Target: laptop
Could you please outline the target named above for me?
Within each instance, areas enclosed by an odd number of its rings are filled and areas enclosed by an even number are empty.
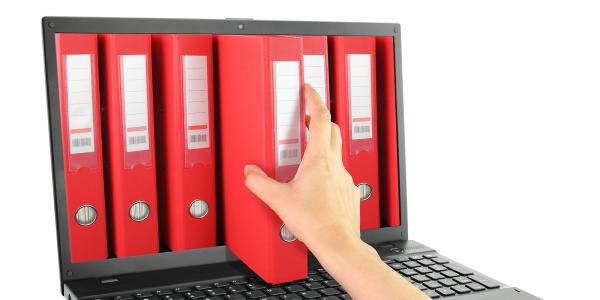
[[[321,267],[314,257],[308,256],[308,278],[282,284],[271,285],[265,282],[247,267],[220,241],[216,247],[179,251],[171,251],[162,245],[158,254],[117,258],[111,253],[107,259],[73,263],[71,258],[68,218],[73,218],[67,212],[63,145],[62,145],[55,33],[184,33],[276,35],[363,35],[392,37],[394,42],[396,104],[397,121],[399,206],[400,225],[362,231],[361,238],[377,250],[382,260],[433,299],[443,298],[458,299],[540,299],[522,290],[501,282],[449,258],[424,244],[408,239],[405,155],[404,144],[400,28],[399,24],[322,22],[266,21],[242,19],[208,20],[45,17],[42,20],[46,72],[47,92],[52,159],[54,195],[60,267],[60,290],[65,299],[112,299],[116,300],[135,299],[157,300],[210,299],[351,299],[344,288]]]

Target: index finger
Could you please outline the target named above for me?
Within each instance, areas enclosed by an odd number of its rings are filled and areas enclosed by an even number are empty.
[[[309,145],[314,143],[326,145],[330,145],[331,135],[331,115],[317,91],[308,84],[305,84],[304,91],[305,101],[310,117],[309,127],[310,141]]]

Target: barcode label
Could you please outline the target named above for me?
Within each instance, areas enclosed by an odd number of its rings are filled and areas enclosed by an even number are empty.
[[[84,137],[82,138],[72,138],[71,141],[71,148],[86,147],[90,147],[92,144],[92,138],[90,137]]]
[[[142,144],[146,144],[147,142],[147,138],[145,135],[142,135],[138,136],[129,136],[128,139],[128,146],[130,146]]]
[[[121,70],[122,98],[124,105],[125,131],[127,143],[126,142],[126,152],[144,151],[150,149],[148,133],[149,120],[148,122],[148,96],[146,55],[121,55]]]
[[[353,126],[353,134],[359,134],[370,133],[371,131],[371,126],[369,125],[365,125],[361,126]]]
[[[372,128],[372,96],[371,67],[371,54],[348,54],[348,60],[349,68],[348,68],[350,87],[349,85],[351,120],[353,129],[351,134],[352,140],[368,139],[372,139],[373,135]]]
[[[209,148],[209,104],[208,61],[208,57],[199,55],[185,55],[182,57],[183,63],[184,91],[187,138],[187,149],[194,149]]]
[[[80,54],[76,55],[66,55],[66,83],[67,95],[68,125],[70,144],[70,154],[90,153],[95,151],[93,140],[94,134],[94,130],[93,117],[94,119],[93,104],[92,71],[92,56],[89,54]]]
[[[193,134],[189,136],[189,139],[190,143],[199,143],[206,142],[207,140],[207,135],[205,134]]]
[[[279,153],[277,161],[277,166],[285,166],[298,165],[301,160],[300,153],[302,128],[301,119],[302,112],[300,102],[300,61],[274,61],[274,85],[276,120],[276,153]]]
[[[298,149],[284,149],[280,151],[280,155],[279,156],[280,160],[293,159],[295,159],[299,157],[299,153]]]

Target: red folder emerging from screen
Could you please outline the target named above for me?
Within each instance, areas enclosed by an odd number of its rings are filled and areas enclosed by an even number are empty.
[[[296,37],[276,36],[246,36],[225,35],[217,36],[220,100],[220,147],[222,163],[222,184],[225,237],[225,243],[240,259],[267,282],[278,283],[299,279],[307,276],[307,248],[290,234],[274,212],[246,188],[243,169],[246,164],[256,164],[264,169],[267,174],[282,182],[287,182],[293,178],[300,163],[305,142],[304,125],[304,103],[301,90],[302,84],[302,40]]]
[[[60,101],[62,136],[65,180],[71,262],[75,263],[85,261],[107,258],[107,240],[103,172],[102,144],[101,137],[100,108],[98,69],[98,43],[96,34],[56,34],[57,66]]]
[[[398,164],[398,149],[396,95],[395,82],[394,42],[393,37],[376,37],[377,59],[376,57],[378,74],[377,81],[377,94],[379,125],[379,137],[380,141],[379,156],[380,198],[383,220],[387,226],[400,226],[400,204]]]
[[[375,79],[376,48],[375,37],[365,36],[335,36],[330,38],[333,67],[333,76],[334,120],[340,126],[343,143],[342,155],[345,166],[353,178],[355,184],[359,187],[361,196],[361,229],[379,228],[380,224],[379,201],[377,122],[377,105]]]
[[[103,85],[104,131],[105,151],[108,157],[108,186],[110,209],[110,232],[111,244],[116,256],[121,257],[154,253],[158,252],[158,225],[156,191],[156,176],[154,150],[154,132],[151,63],[151,44],[150,35],[142,34],[101,34],[100,38],[102,61],[104,69]]]
[[[156,109],[158,185],[160,212],[160,237],[172,251],[214,246],[216,241],[215,151],[213,118],[214,106],[212,64],[212,36],[192,34],[157,34],[152,36],[153,68]]]

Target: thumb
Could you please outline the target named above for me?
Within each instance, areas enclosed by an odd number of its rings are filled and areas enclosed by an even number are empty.
[[[255,165],[246,165],[244,168],[244,172],[246,177],[245,182],[246,187],[276,212],[278,211],[278,200],[285,194],[286,186],[270,177],[259,167]]]

